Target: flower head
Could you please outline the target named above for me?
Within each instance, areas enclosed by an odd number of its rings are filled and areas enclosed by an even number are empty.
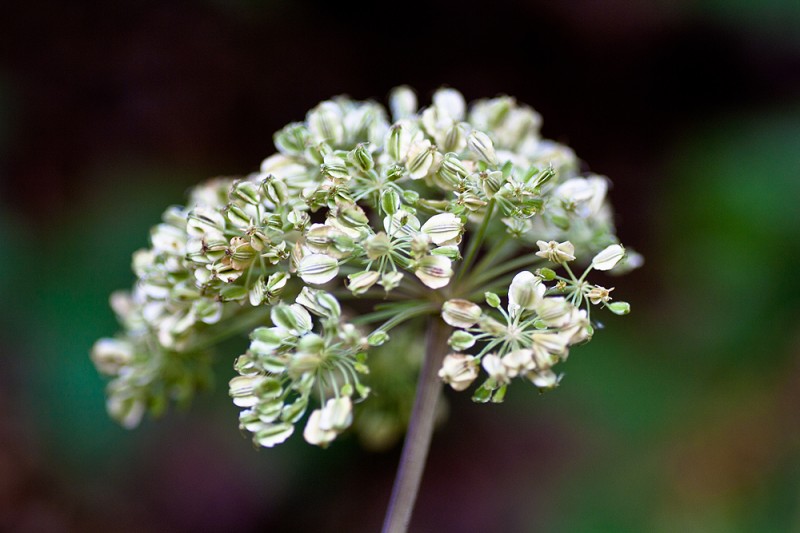
[[[290,438],[305,417],[303,436],[309,443],[325,447],[358,420],[359,403],[369,398],[369,353],[375,346],[393,346],[389,331],[403,323],[407,335],[419,336],[426,321],[440,319],[454,329],[438,376],[456,390],[468,389],[483,371],[486,377],[473,396],[480,401],[501,401],[510,382],[520,377],[543,389],[555,387],[561,378],[551,369],[567,358],[572,347],[592,337],[592,305],[625,315],[631,307],[625,302],[611,302],[610,291],[588,281],[589,270],[612,270],[626,254],[613,233],[605,177],[579,175],[577,156],[567,147],[540,137],[541,116],[507,95],[468,104],[457,90],[441,88],[423,109],[409,87],[393,90],[388,111],[378,104],[340,97],[321,103],[274,135],[276,152],[263,160],[258,171],[236,179],[216,178],[192,189],[186,207],[170,207],[150,233],[150,247],[133,254],[134,288],[111,299],[124,333],[97,342],[91,356],[101,374],[110,376],[107,411],[127,428],[137,425],[147,410],[158,415],[169,401],[188,402],[194,392],[209,385],[212,350],[222,337],[250,331],[249,343],[236,360],[228,392],[240,411],[239,424],[259,446],[272,447]],[[589,263],[580,278],[570,268]]]

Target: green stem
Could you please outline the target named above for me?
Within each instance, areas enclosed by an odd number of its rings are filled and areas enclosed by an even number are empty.
[[[456,280],[460,279],[470,267],[474,260],[483,242],[489,224],[491,220],[491,216],[495,206],[495,200],[491,199],[487,207],[482,222],[474,238],[470,240],[469,247],[456,278]]]
[[[420,309],[429,310],[431,305],[429,302],[423,303],[419,301],[411,301],[409,302],[383,304],[375,307],[377,311],[357,316],[350,320],[353,324],[366,324],[375,322],[403,314],[413,309]]]
[[[493,243],[490,249],[478,263],[473,270],[471,274],[474,276],[482,272],[487,268],[493,265],[496,261],[505,259],[509,255],[513,254],[518,248],[517,246],[508,246],[510,237],[506,232],[497,244]]]
[[[447,342],[449,327],[440,320],[432,320],[428,326],[425,357],[419,377],[415,401],[389,505],[383,526],[382,533],[406,533],[409,525],[425,465],[433,431],[437,404],[441,389],[441,382],[438,376],[438,371],[447,352]]]
[[[411,308],[396,315],[376,329],[375,332],[380,331],[386,332],[408,320],[417,316],[429,313],[437,308],[434,303],[427,303],[420,306]]]
[[[475,289],[484,285],[489,281],[506,273],[515,270],[528,266],[533,266],[543,261],[543,258],[533,255],[527,254],[504,263],[494,268],[488,270],[472,279],[470,284],[466,292],[470,292]]]

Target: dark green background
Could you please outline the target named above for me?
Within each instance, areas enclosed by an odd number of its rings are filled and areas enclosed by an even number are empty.
[[[521,383],[511,388],[506,405],[473,405],[468,394],[448,394],[449,419],[436,435],[412,531],[725,532],[800,531],[800,306],[800,3],[786,1],[578,2],[388,3],[389,18],[369,3],[250,1],[68,3],[56,1],[9,2],[0,26],[0,529],[20,531],[375,531],[380,523],[399,451],[365,452],[348,437],[324,452],[295,439],[278,449],[256,451],[237,430],[237,410],[225,395],[230,363],[221,361],[216,391],[197,400],[193,408],[128,432],[117,427],[104,413],[103,383],[87,358],[92,341],[117,329],[106,299],[111,291],[131,285],[130,257],[168,204],[182,202],[186,188],[208,176],[247,173],[272,151],[271,134],[323,99],[339,93],[382,100],[394,84],[411,83],[425,100],[440,84],[455,86],[471,99],[509,92],[544,114],[544,135],[570,144],[594,171],[611,177],[620,238],[646,255],[645,268],[616,281],[616,296],[633,304],[630,317],[607,317],[606,328],[590,345],[573,351],[561,388],[543,397]]]

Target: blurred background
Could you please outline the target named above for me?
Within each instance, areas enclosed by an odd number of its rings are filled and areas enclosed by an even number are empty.
[[[364,451],[353,436],[323,452],[295,438],[277,449],[257,451],[237,430],[237,410],[226,397],[231,361],[220,360],[215,392],[198,398],[190,412],[174,412],[129,433],[105,415],[103,384],[87,356],[94,339],[117,331],[107,296],[131,284],[130,258],[167,205],[184,201],[186,188],[210,176],[250,173],[272,150],[272,133],[331,95],[383,100],[395,84],[415,86],[423,103],[442,84],[460,89],[469,100],[506,92],[544,115],[543,135],[569,144],[592,170],[611,177],[620,239],[646,255],[645,267],[618,281],[615,296],[632,302],[631,316],[606,318],[606,331],[572,354],[560,389],[542,396],[521,384],[512,388],[505,404],[485,406],[448,392],[449,418],[435,435],[412,532],[800,532],[800,8],[790,0],[578,1],[563,2],[498,0],[473,6],[453,0],[402,3],[348,3],[276,0],[120,1],[115,2],[12,1],[4,3],[0,25],[0,512],[0,531],[203,531],[370,532],[379,529],[400,450]]]

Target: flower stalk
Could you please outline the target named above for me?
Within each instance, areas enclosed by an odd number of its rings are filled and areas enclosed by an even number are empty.
[[[433,432],[438,400],[441,392],[442,383],[437,374],[447,352],[448,326],[439,320],[432,320],[428,328],[426,339],[426,351],[422,369],[419,375],[418,384],[411,418],[402,451],[399,465],[382,531],[384,533],[403,533],[407,531],[421,482]]]

